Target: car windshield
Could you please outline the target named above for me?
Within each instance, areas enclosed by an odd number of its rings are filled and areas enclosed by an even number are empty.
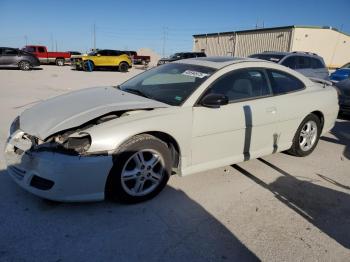
[[[275,54],[256,54],[249,57],[254,58],[255,58],[269,61],[277,63],[285,57],[285,55]]]
[[[215,70],[216,69],[196,65],[175,63],[169,63],[147,71],[127,81],[118,87],[121,90],[152,99],[171,105],[178,106],[182,104]]]
[[[346,68],[350,68],[350,63],[349,63],[347,64],[346,64],[341,67],[342,69]]]

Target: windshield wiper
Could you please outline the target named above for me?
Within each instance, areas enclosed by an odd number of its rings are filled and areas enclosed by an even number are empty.
[[[141,91],[137,89],[127,88],[123,89],[120,89],[123,91],[138,95],[146,98],[152,99],[152,98]]]

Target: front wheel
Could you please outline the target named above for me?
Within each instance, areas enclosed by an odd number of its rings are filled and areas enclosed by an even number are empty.
[[[106,187],[107,196],[114,200],[129,203],[135,203],[144,201],[152,198],[159,194],[166,185],[170,175],[172,162],[171,159],[171,154],[167,146],[167,144],[153,136],[146,134],[135,136],[122,145],[114,159],[114,165],[110,172]]]
[[[301,157],[306,156],[312,153],[316,146],[318,142],[320,136],[321,130],[321,122],[319,118],[313,114],[309,114],[303,121],[300,125],[294,137],[292,147],[288,152],[296,156],[300,156]]]
[[[26,71],[30,70],[31,66],[29,62],[27,61],[20,61],[18,65],[20,70],[25,71]]]
[[[120,66],[118,67],[120,72],[127,72],[129,68],[129,66],[126,62],[122,62],[118,65]]]
[[[95,71],[94,70],[95,67],[93,62],[89,60],[84,62],[82,67],[84,71],[89,72]]]

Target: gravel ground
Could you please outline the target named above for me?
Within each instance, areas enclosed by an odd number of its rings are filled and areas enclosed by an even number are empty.
[[[276,261],[349,261],[350,249],[350,119],[339,119],[331,133],[321,139],[313,154],[305,158],[298,158],[282,153],[181,178],[175,176],[171,178],[167,187],[159,196],[148,202],[135,205],[123,205],[107,202],[77,204],[54,203],[40,199],[22,190],[8,177],[1,150],[0,157],[0,261],[149,261],[240,261],[253,260]],[[115,85],[142,71],[133,68],[129,73],[109,72],[75,72],[68,67],[42,66],[43,70],[24,72],[13,70],[0,70],[0,147],[4,147],[8,128],[13,118],[22,111],[38,101],[77,89],[94,86]]]

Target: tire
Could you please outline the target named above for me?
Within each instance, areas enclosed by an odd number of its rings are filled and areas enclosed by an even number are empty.
[[[59,66],[64,66],[65,62],[65,59],[59,58],[57,58],[55,62],[56,65]]]
[[[121,72],[127,72],[129,68],[129,65],[125,62],[121,62],[119,65],[118,70]]]
[[[93,62],[90,60],[84,62],[82,68],[83,66],[83,70],[87,72],[91,72],[94,71],[95,67]]]
[[[294,137],[292,147],[287,152],[291,154],[299,157],[303,157],[308,155],[312,153],[318,143],[321,132],[321,122],[319,118],[314,114],[309,114],[302,122],[298,128]]]
[[[160,193],[168,182],[171,173],[172,163],[171,153],[166,143],[153,136],[146,134],[142,134],[134,137],[125,142],[119,149],[113,160],[114,164],[107,179],[106,188],[106,197],[115,201],[126,203],[136,203],[148,200],[154,197]]]
[[[18,64],[19,69],[23,71],[27,71],[31,69],[31,64],[27,61],[20,61]]]

